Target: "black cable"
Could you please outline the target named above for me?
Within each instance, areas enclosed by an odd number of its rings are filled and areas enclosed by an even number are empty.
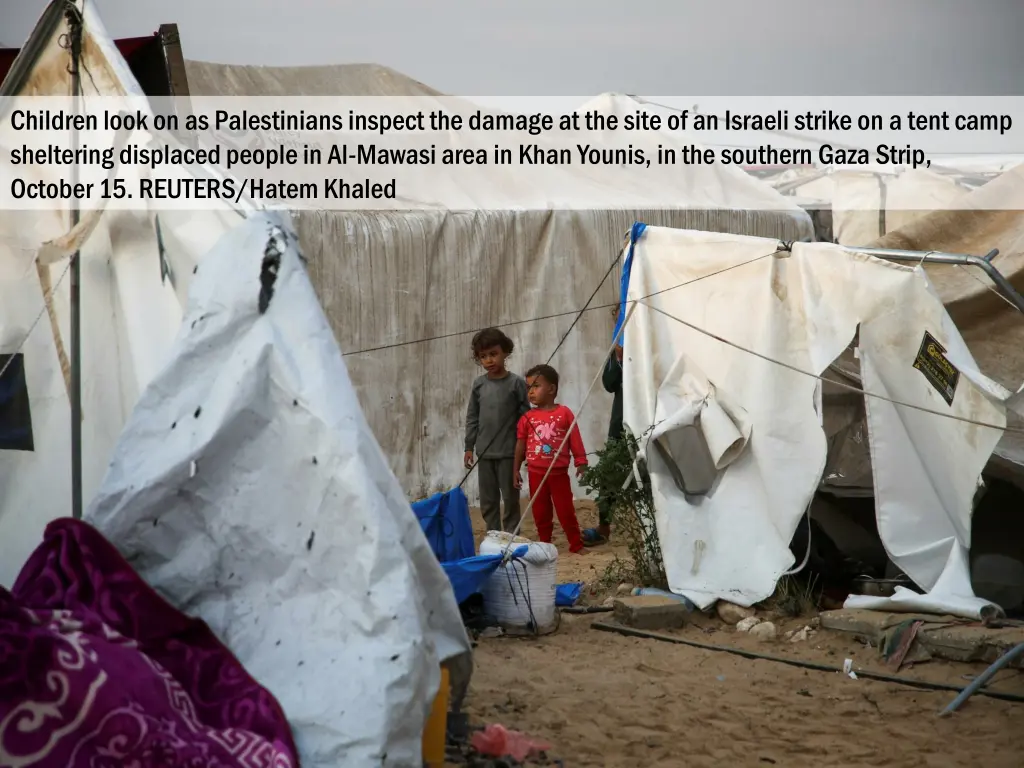
[[[769,661],[810,670],[832,673],[842,673],[841,669],[829,665],[789,658],[763,654],[739,648],[698,642],[680,637],[597,621],[591,624],[591,629],[620,634],[625,636],[659,641],[688,646],[704,650],[722,652],[753,660]],[[910,678],[901,678],[897,676],[863,670],[856,670],[856,675],[860,678],[934,691],[950,691],[960,693],[962,689],[956,686]],[[1022,695],[982,689],[977,694],[1008,701],[1024,702]]]
[[[461,336],[471,335],[491,327],[503,327],[514,326],[575,315],[598,310],[617,308],[622,305],[620,300],[612,303],[589,306],[585,306],[580,310],[573,310],[562,312],[493,324],[479,328],[464,330],[428,337],[424,337],[396,343],[376,346],[342,353],[345,357],[360,354],[365,354],[422,343],[444,340]],[[695,279],[686,281],[637,298],[636,301],[643,301],[701,280],[753,263],[773,254],[779,251],[775,251],[771,254],[763,255],[753,259]]]

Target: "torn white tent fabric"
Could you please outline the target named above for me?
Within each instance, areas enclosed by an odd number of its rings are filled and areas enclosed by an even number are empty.
[[[637,238],[627,288],[628,300],[641,302],[625,332],[624,422],[640,440],[650,468],[659,536],[671,589],[704,607],[721,598],[746,606],[770,596],[779,577],[795,564],[788,544],[819,483],[826,459],[826,442],[816,407],[818,380],[797,371],[819,374],[845,350],[861,323],[867,330],[861,342],[880,378],[899,390],[886,393],[909,403],[1001,426],[1008,392],[975,372],[962,378],[952,408],[914,377],[923,378],[901,346],[876,342],[905,333],[919,342],[927,330],[947,349],[957,351],[958,365],[976,369],[922,270],[906,268],[826,244],[794,244],[792,252],[777,252],[777,241],[652,227]],[[898,417],[873,421],[871,439],[884,445],[907,440],[914,450],[875,464],[876,499],[883,541],[895,563],[931,586],[949,558],[950,515],[968,516],[980,472],[1000,433],[930,414],[915,415],[912,430],[906,427],[908,408],[897,408]],[[699,474],[684,446],[673,449],[668,434],[657,449],[650,438],[671,410],[680,429],[689,421],[707,444],[706,413],[715,415],[718,434],[731,433],[719,458],[705,456],[711,474],[706,495],[697,495],[670,470],[669,457],[682,473]],[[930,477],[947,477],[945,506],[907,502],[921,478],[907,469],[915,461],[927,468]],[[893,540],[883,521],[902,518],[909,539]],[[956,595],[972,595],[968,577],[957,578]],[[969,529],[954,533],[958,546],[969,547]],[[937,452],[928,444],[947,441],[953,450]],[[722,339],[757,353],[743,352]],[[722,417],[734,423],[730,432]]]
[[[206,620],[252,674],[276,696],[290,719],[304,766],[354,766],[419,764],[422,730],[440,679],[439,661],[468,652],[469,646],[451,588],[363,415],[338,348],[306,273],[287,215],[257,215],[227,234],[204,260],[193,278],[185,320],[168,362],[141,397],[123,433],[109,472],[87,516],[126,556],[140,575],[182,610]],[[270,303],[260,312],[261,295]]]
[[[876,516],[879,532],[890,558],[927,594],[923,596],[900,586],[891,598],[853,595],[846,602],[847,607],[948,613],[977,619],[985,605],[972,591],[969,559],[973,501],[982,472],[1003,432],[898,406],[881,399],[867,398],[865,403],[876,500]],[[859,358],[864,389],[895,400],[944,411],[965,419],[1006,426],[1006,409],[995,402],[1010,400],[1010,393],[980,374],[964,341],[934,290],[905,292],[899,303],[883,316],[861,325]],[[946,368],[935,373],[920,370],[932,366]],[[932,381],[950,388],[940,393]]]

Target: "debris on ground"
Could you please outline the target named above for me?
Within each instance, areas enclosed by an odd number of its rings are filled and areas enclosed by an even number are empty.
[[[729,602],[720,600],[716,605],[716,610],[719,618],[727,624],[735,625],[744,619],[754,617],[755,613],[755,609],[740,606]]]
[[[750,616],[739,621],[736,625],[736,631],[741,632],[748,632],[755,626],[761,622],[761,619],[753,616]]]
[[[783,637],[792,643],[804,642],[815,636],[816,631],[811,625],[807,625],[800,629],[787,632]]]
[[[524,766],[565,766],[561,760],[548,757],[547,752],[551,747],[545,742],[534,739],[523,733],[508,729],[499,724],[490,724],[483,728],[473,728],[469,726],[468,719],[464,714],[449,714],[446,754],[446,764],[464,766],[468,768],[517,768]]]
[[[844,659],[843,668],[843,672],[853,680],[857,680],[858,678],[856,674],[853,670],[853,660],[848,658]]]
[[[749,634],[765,642],[775,640],[777,636],[777,630],[774,624],[769,621],[764,621],[758,623],[749,630]]]
[[[929,660],[932,656],[917,641],[918,632],[926,623],[919,619],[907,619],[888,629],[883,636],[880,650],[889,668],[898,672],[904,663],[918,663]]]

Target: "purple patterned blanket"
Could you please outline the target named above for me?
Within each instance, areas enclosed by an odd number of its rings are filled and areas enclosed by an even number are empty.
[[[0,587],[0,768],[298,768],[298,759],[288,722],[274,697],[253,680],[204,623],[179,613],[148,587],[106,539],[89,525],[68,518],[49,524],[42,543],[23,568],[11,593]]]

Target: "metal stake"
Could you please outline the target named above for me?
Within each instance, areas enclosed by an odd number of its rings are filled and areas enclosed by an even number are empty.
[[[82,430],[81,334],[81,320],[80,287],[81,283],[80,252],[76,251],[72,256],[70,272],[70,365],[71,445],[72,515],[74,519],[81,519],[83,515]],[[70,27],[71,67],[73,110],[75,115],[79,115],[81,90],[80,71],[80,61],[82,45],[82,21],[76,8],[68,13],[67,19]],[[73,198],[71,206],[71,225],[73,229],[80,221],[79,202]],[[76,126],[72,131],[71,142],[72,150],[77,151],[79,140],[78,130]],[[72,185],[77,184],[80,172],[77,163],[72,167]]]

